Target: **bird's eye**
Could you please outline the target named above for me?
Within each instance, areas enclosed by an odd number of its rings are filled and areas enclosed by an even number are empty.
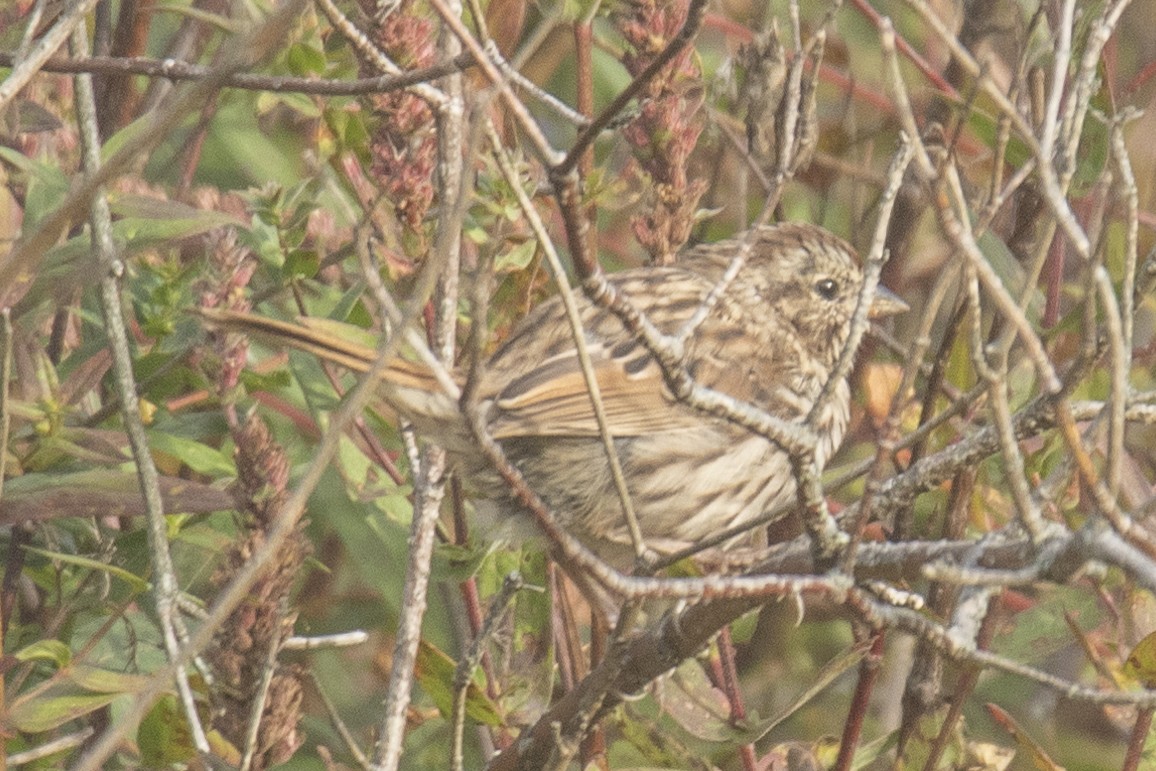
[[[827,300],[832,300],[838,295],[839,289],[839,284],[834,280],[829,278],[825,278],[817,281],[814,287],[816,292],[822,297]]]

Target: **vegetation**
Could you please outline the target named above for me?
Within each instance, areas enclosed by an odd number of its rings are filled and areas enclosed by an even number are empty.
[[[1151,768],[1156,601],[1156,274],[1153,192],[1153,2],[787,2],[437,0],[256,2],[83,0],[64,5],[16,0],[0,7],[0,554],[1,767],[485,768]],[[855,363],[850,436],[820,479],[805,449],[795,454],[800,504],[740,566],[717,550],[624,577],[560,542],[497,543],[476,524],[474,491],[444,472],[445,455],[378,406],[353,375],[207,325],[197,308],[341,321],[366,330],[379,351],[429,354],[466,373],[565,278],[602,304],[603,271],[673,259],[682,247],[778,220],[814,222],[847,238],[912,310],[868,335]],[[572,581],[577,578],[614,604],[618,625],[608,629]]]

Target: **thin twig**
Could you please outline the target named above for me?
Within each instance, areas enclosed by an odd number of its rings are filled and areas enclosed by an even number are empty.
[[[293,636],[286,638],[282,646],[283,650],[305,651],[338,648],[351,647],[363,644],[369,640],[369,634],[363,630],[351,631],[326,635],[308,636]]]
[[[934,643],[939,650],[956,661],[970,663],[1018,676],[1053,690],[1067,698],[1100,705],[1115,704],[1127,704],[1139,706],[1156,706],[1156,692],[1125,692],[1092,688],[1051,674],[1039,669],[975,647],[973,643],[936,624],[920,613],[904,608],[885,605],[861,591],[854,590],[850,600],[862,614],[874,623],[896,628]]]
[[[0,501],[3,497],[11,423],[10,389],[12,381],[12,356],[14,339],[10,307],[0,308]]]
[[[396,636],[392,669],[372,765],[378,771],[395,771],[399,766],[404,744],[406,721],[427,598],[432,554],[448,464],[445,449],[432,445],[426,449],[415,488],[414,514],[411,526],[401,615]],[[465,150],[465,108],[461,75],[452,75],[443,80],[442,101],[437,105],[438,169],[437,189],[446,215],[439,219],[432,262],[437,264],[438,302],[436,306],[434,336],[438,359],[447,367],[454,361],[462,224],[468,199]],[[458,39],[443,30],[440,51],[443,59],[450,60],[461,51]],[[462,11],[461,1],[455,1],[450,11],[459,17]]]
[[[287,611],[287,597],[282,596],[278,604],[278,613],[272,633],[269,637],[265,660],[262,667],[261,675],[250,704],[243,751],[239,771],[249,771],[259,749],[258,744],[263,715],[272,681],[277,669],[277,661],[282,645],[283,630],[282,623]]]
[[[367,35],[350,20],[345,15],[332,0],[315,0],[330,22],[363,57],[367,60],[380,72],[388,76],[399,77],[405,72],[373,43]],[[441,90],[422,79],[408,86],[412,92],[424,100],[433,108],[439,108],[448,98]],[[444,60],[447,64],[453,61],[453,57],[448,57]]]
[[[421,68],[373,77],[344,80],[236,73],[224,79],[220,87],[281,93],[300,93],[323,96],[351,96],[384,93],[430,82],[465,69],[473,63],[473,58],[467,54],[461,54],[448,61]],[[156,59],[141,57],[125,58],[106,56],[90,56],[69,58],[49,58],[39,68],[41,72],[101,74],[105,75],[144,76],[166,81],[197,81],[212,75],[212,68],[174,59]],[[12,67],[18,60],[18,54],[0,52],[0,67]]]
[[[38,760],[52,756],[82,745],[95,733],[95,728],[87,727],[81,730],[58,738],[24,751],[6,755],[3,759],[8,768],[12,768],[31,764]]]
[[[601,390],[594,371],[579,310],[565,269],[543,221],[526,192],[493,126],[489,124],[486,129],[498,167],[512,190],[545,255],[553,277],[559,288],[559,296],[567,315],[578,359],[610,469],[621,504],[636,556],[643,557],[648,551],[635,513],[601,395]]]
[[[158,470],[154,463],[142,419],[120,292],[120,281],[125,269],[114,242],[110,209],[102,187],[97,187],[91,200],[90,221],[93,244],[101,268],[100,289],[101,307],[112,358],[125,426],[145,503],[148,541],[152,567],[156,576],[154,598],[166,652],[170,662],[178,661],[181,642],[187,637],[175,605],[178,586],[168,542],[168,532]],[[75,77],[76,99],[83,165],[87,177],[97,177],[100,167],[100,138],[91,75],[79,74]],[[175,674],[177,687],[195,747],[202,753],[209,753],[209,743],[196,709],[195,698],[184,667],[178,663]],[[77,54],[83,56],[88,54],[87,29],[77,26],[70,43]]]
[[[1024,311],[1010,293],[980,250],[968,218],[968,209],[960,178],[954,164],[948,164],[944,170],[947,183],[947,190],[951,196],[950,205],[941,208],[945,230],[962,253],[966,256],[988,295],[993,299],[1005,319],[1013,325],[1027,349],[1047,392],[1053,394],[1060,392],[1061,383],[1037,333],[1027,319]]]
[[[37,43],[9,64],[13,69],[0,85],[0,113],[4,112],[12,100],[42,68],[44,63],[67,41],[75,28],[96,4],[97,0],[74,0],[56,20],[52,27],[40,37]]]
[[[690,0],[683,25],[662,50],[628,86],[616,95],[610,103],[580,134],[563,159],[551,169],[552,176],[565,177],[576,168],[586,150],[600,134],[653,79],[691,43],[701,26],[707,5],[706,0]]]
[[[913,143],[904,133],[900,135],[900,147],[893,158],[887,173],[887,183],[880,195],[879,211],[871,245],[868,251],[867,263],[870,267],[852,322],[852,329],[858,324],[858,337],[848,341],[838,363],[837,368],[823,388],[828,400],[833,392],[832,383],[848,375],[853,361],[852,356],[859,346],[884,259],[886,259],[885,244],[893,208],[909,164],[917,152],[917,143]],[[842,556],[842,567],[847,572],[853,567],[857,545],[871,516],[872,502],[878,491],[884,471],[884,464],[888,463],[898,443],[898,427],[896,415],[899,403],[904,400],[908,378],[904,382],[894,396],[888,422],[888,427],[881,439],[873,471],[870,475],[857,518],[849,526],[850,540]],[[908,370],[912,379],[919,367],[911,366]]]
[[[895,43],[896,38],[890,18],[883,17],[879,22],[881,46],[891,79],[893,91],[896,97],[896,103],[908,142],[912,145],[912,150],[920,172],[927,180],[935,176],[935,167],[921,139],[921,132],[916,122],[906,87],[899,69],[898,58],[896,54]]]
[[[224,80],[250,64],[252,60],[285,41],[291,22],[296,19],[306,0],[288,0],[248,34],[236,38],[222,50],[217,64],[205,78],[176,93],[138,121],[139,128],[133,139],[104,160],[97,171],[74,184],[52,211],[37,221],[36,226],[23,234],[16,246],[0,257],[0,275],[5,276],[5,284],[0,289],[0,307],[12,305],[27,292],[37,275],[37,269],[46,254],[68,228],[86,217],[93,197],[102,186],[126,171],[136,161],[150,152],[190,115],[199,114],[203,106]]]
[[[504,617],[510,603],[524,584],[521,575],[517,573],[511,573],[506,576],[500,589],[494,597],[482,626],[467,650],[456,665],[453,683],[454,689],[454,698],[451,721],[453,732],[451,755],[451,768],[455,771],[461,771],[464,767],[463,749],[464,727],[469,689],[472,679],[473,671],[480,661],[484,647],[488,642],[500,620]]]
[[[369,758],[364,752],[341,716],[337,708],[323,686],[314,669],[309,669],[309,676],[312,681],[333,726],[360,768],[368,770],[370,766]]]

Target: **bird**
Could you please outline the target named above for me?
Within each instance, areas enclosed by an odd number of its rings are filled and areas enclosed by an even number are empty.
[[[760,226],[722,241],[689,247],[673,264],[643,266],[607,275],[611,286],[664,335],[677,335],[710,296],[715,303],[683,342],[683,367],[697,384],[759,408],[782,421],[801,423],[810,413],[847,344],[865,276],[853,246],[827,230],[804,222]],[[613,312],[574,292],[591,366],[646,553],[663,556],[690,549],[716,534],[750,522],[794,499],[796,482],[788,452],[774,441],[720,416],[708,414],[677,397],[653,352]],[[541,303],[519,322],[482,365],[475,393],[487,431],[566,530],[612,565],[628,564],[636,554],[563,301],[557,295]],[[388,363],[377,391],[383,401],[447,451],[453,463],[479,495],[487,521],[529,523],[472,439],[458,403],[425,366],[400,358]],[[358,371],[367,372],[376,355],[372,348],[310,321],[282,322],[242,311],[203,310],[210,326],[252,333]],[[821,470],[841,443],[849,422],[850,388],[842,376],[816,419],[816,463]],[[904,311],[907,304],[881,285],[870,300],[868,317],[878,319]],[[721,292],[715,290],[745,242],[750,248],[740,268]]]

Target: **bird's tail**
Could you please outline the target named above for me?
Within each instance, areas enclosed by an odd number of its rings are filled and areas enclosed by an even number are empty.
[[[200,309],[199,314],[210,327],[249,334],[266,341],[312,354],[320,359],[359,373],[368,373],[376,357],[375,349],[367,342],[359,342],[358,338],[368,335],[364,330],[327,319],[303,318],[295,322],[288,322],[237,311],[217,309]],[[383,387],[377,389],[380,396],[391,408],[417,425],[419,430],[443,439],[450,424],[457,428],[461,423],[457,400],[447,392],[428,367],[398,358],[390,360],[382,374]]]

